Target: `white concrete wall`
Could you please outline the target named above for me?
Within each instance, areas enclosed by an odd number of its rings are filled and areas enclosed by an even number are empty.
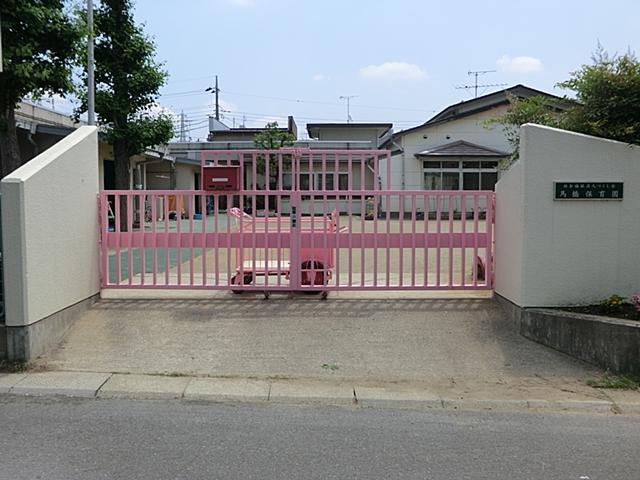
[[[520,161],[498,181],[497,196],[496,249],[496,292],[523,307],[554,306],[595,302],[616,293],[626,297],[640,290],[640,147],[535,125],[524,125],[521,131]],[[624,182],[624,199],[620,201],[553,201],[553,181],[606,182]]]
[[[524,224],[524,204],[522,192],[522,162],[518,161],[503,175],[496,185],[496,209],[494,266],[495,280],[495,291],[517,305],[521,305],[522,299],[522,287],[523,274],[522,270]]]
[[[10,326],[30,325],[89,297],[99,292],[99,265],[97,199],[99,177],[98,172],[98,141],[96,128],[83,126],[3,179],[0,185],[2,196],[2,225],[6,312],[6,323]]]

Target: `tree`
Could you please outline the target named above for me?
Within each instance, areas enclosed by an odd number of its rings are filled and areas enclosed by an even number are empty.
[[[261,150],[277,150],[289,146],[293,146],[296,139],[291,132],[280,129],[277,122],[266,123],[265,129],[254,137],[254,145]],[[269,161],[269,178],[265,178],[265,182],[269,184],[270,188],[281,188],[284,186],[278,184],[278,180],[280,176],[278,156],[274,154],[268,155],[268,159],[262,154],[257,157],[256,172],[264,176],[266,168],[266,162]],[[291,155],[282,155],[282,168],[286,170],[291,167]],[[277,209],[277,196],[268,196],[268,209]],[[256,198],[256,202],[262,199]]]
[[[563,128],[582,133],[616,140],[633,144],[640,144],[640,63],[632,52],[621,55],[609,56],[599,44],[596,52],[592,55],[593,65],[584,65],[577,71],[572,73],[570,79],[558,85],[575,92],[578,104],[564,115]]]
[[[267,123],[263,131],[255,135],[254,140],[254,145],[261,150],[277,150],[289,146],[293,146],[296,139],[291,132],[280,129],[277,122]],[[271,183],[273,179],[277,182],[279,175],[279,168],[277,155],[269,155],[269,168],[270,178],[265,180]],[[257,160],[257,164],[256,169],[258,173],[265,174],[266,159],[264,155],[260,155]],[[287,168],[290,164],[291,159],[289,155],[285,155],[283,159],[283,168]]]
[[[508,95],[510,106],[506,113],[501,116],[490,119],[485,123],[489,126],[497,124],[502,126],[506,139],[512,148],[512,154],[509,160],[509,164],[517,159],[519,154],[520,130],[520,126],[526,123],[533,123],[555,127],[561,127],[562,123],[563,113],[568,106],[560,103],[558,103],[558,99],[540,95],[527,98],[519,98],[512,95]]]
[[[155,45],[134,22],[131,0],[102,0],[94,15],[95,29],[95,78],[96,82],[95,107],[98,122],[104,130],[108,142],[112,145],[115,165],[115,189],[129,189],[129,160],[131,156],[142,153],[148,147],[168,142],[174,134],[172,118],[165,114],[152,115],[151,110],[156,104],[160,89],[165,83],[167,74],[154,59]],[[84,102],[76,114],[87,110],[86,92],[80,95]]]
[[[2,54],[3,68],[0,74],[0,178],[10,173],[22,164],[18,142],[15,118],[15,109],[19,101],[27,95],[38,96],[46,93],[64,95],[72,91],[71,71],[76,57],[77,47],[81,37],[81,31],[77,24],[66,14],[64,0],[1,0],[0,5],[0,15],[3,55]]]
[[[572,72],[569,80],[559,83],[558,87],[575,91],[575,99],[565,97],[563,102],[542,96],[525,99],[510,98],[511,106],[505,115],[489,120],[487,124],[499,124],[503,126],[506,137],[514,148],[513,161],[518,158],[519,136],[520,126],[525,123],[534,123],[640,145],[640,63],[631,51],[621,56],[615,55],[609,56],[599,44],[596,52],[592,55],[593,65],[583,65],[577,72]]]

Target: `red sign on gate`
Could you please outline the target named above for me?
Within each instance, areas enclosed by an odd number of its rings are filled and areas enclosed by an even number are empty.
[[[219,192],[240,191],[240,166],[203,166],[202,170],[203,174],[203,189],[207,191],[217,191]]]

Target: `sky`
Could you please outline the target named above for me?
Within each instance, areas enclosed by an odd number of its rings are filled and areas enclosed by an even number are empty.
[[[640,52],[640,4],[637,0],[581,1],[465,1],[396,0],[392,2],[353,0],[134,0],[136,19],[157,45],[157,59],[170,74],[158,103],[177,116],[185,112],[187,136],[194,140],[207,138],[207,116],[213,114],[214,94],[205,92],[218,74],[223,122],[230,126],[256,127],[275,120],[283,127],[289,114],[295,117],[301,139],[306,137],[305,123],[347,121],[346,97],[350,97],[350,116],[354,122],[392,122],[396,131],[418,125],[449,105],[473,98],[475,89],[459,88],[475,84],[470,71],[496,70],[478,75],[478,84],[502,85],[478,88],[479,95],[521,83],[557,95],[572,94],[554,87],[582,65],[590,63],[598,42],[610,53]]]

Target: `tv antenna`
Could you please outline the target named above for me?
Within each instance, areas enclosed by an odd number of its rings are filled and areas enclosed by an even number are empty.
[[[340,96],[339,99],[342,100],[346,100],[347,110],[347,123],[351,123],[352,119],[350,113],[350,100],[353,98],[357,97],[357,95],[352,95],[348,96]]]
[[[474,80],[474,85],[467,85],[457,86],[456,89],[474,89],[474,98],[477,98],[478,94],[478,88],[486,88],[493,87],[506,86],[506,83],[494,84],[486,84],[478,85],[478,76],[484,75],[488,73],[493,73],[497,70],[482,70],[480,71],[468,71],[468,76],[474,76],[475,82]]]

